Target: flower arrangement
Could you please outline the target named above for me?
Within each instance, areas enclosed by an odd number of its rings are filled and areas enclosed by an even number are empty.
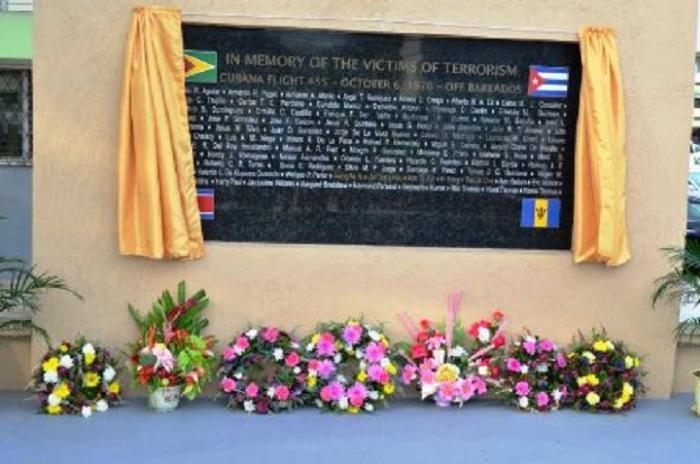
[[[566,356],[550,339],[528,334],[514,340],[508,350],[502,371],[501,381],[499,385],[499,396],[507,403],[527,411],[545,411],[558,409],[567,395],[567,387],[563,384],[564,370],[567,364]]]
[[[108,350],[88,341],[83,336],[71,342],[64,341],[55,349],[50,349],[42,358],[41,364],[35,371],[30,385],[37,398],[40,412],[54,415],[61,414],[81,414],[88,418],[94,411],[103,412],[114,406],[119,405],[121,401],[120,395],[121,389],[117,379],[118,372],[117,363]]]
[[[505,342],[502,333],[502,313],[494,314],[497,324],[490,321],[481,321],[472,326],[477,337],[470,341],[466,336],[473,331],[465,332],[456,317],[462,294],[454,293],[448,296],[448,315],[444,330],[427,320],[421,320],[419,329],[404,313],[399,316],[414,341],[411,343],[399,343],[396,348],[404,358],[401,374],[401,382],[407,386],[412,385],[420,393],[421,399],[432,398],[440,407],[455,404],[462,405],[473,398],[487,393],[489,384],[495,382],[491,379],[500,375],[498,365],[492,361]]]
[[[637,397],[646,390],[642,380],[645,373],[641,368],[639,357],[627,349],[623,342],[613,341],[603,332],[594,331],[589,338],[580,333],[579,340],[568,354],[568,363],[565,375],[565,380],[571,393],[569,400],[573,407],[579,410],[616,412],[629,410],[635,407]]]
[[[181,395],[191,400],[201,393],[203,385],[210,379],[214,370],[215,358],[212,350],[215,340],[212,336],[202,336],[201,332],[208,324],[208,320],[201,315],[209,302],[203,289],[187,299],[185,282],[179,282],[177,303],[167,289],[154,304],[151,311],[144,315],[129,304],[129,311],[140,332],[140,337],[136,342],[129,345],[130,361],[130,369],[136,384],[147,387],[151,394],[162,388],[181,388]]]
[[[241,334],[223,350],[221,363],[218,373],[220,380],[219,386],[220,392],[227,396],[229,406],[240,408],[249,413],[254,412],[263,414],[291,409],[303,403],[306,373],[305,365],[299,352],[300,346],[289,334],[274,327],[252,328]]]
[[[318,325],[316,333],[306,339],[304,355],[308,360],[306,383],[307,396],[320,408],[351,413],[363,411],[372,412],[395,392],[393,377],[398,371],[393,361],[389,341],[380,328],[371,326],[353,319],[343,323],[335,322]]]

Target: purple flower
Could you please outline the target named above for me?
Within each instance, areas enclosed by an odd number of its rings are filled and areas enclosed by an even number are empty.
[[[345,392],[343,385],[339,382],[336,381],[329,384],[328,387],[329,387],[330,399],[334,401],[337,401],[341,399]]]
[[[360,382],[356,382],[347,392],[349,401],[352,406],[357,407],[361,407],[365,400],[367,396],[367,390],[365,386]]]
[[[556,363],[559,368],[563,368],[566,367],[567,363],[566,357],[561,353],[558,353],[556,357]]]
[[[550,399],[549,395],[545,392],[540,392],[536,394],[536,399],[537,405],[539,408],[543,408],[549,404]]]
[[[516,383],[515,387],[515,391],[518,396],[525,396],[529,394],[530,390],[529,384],[525,381],[520,381]]]
[[[321,378],[326,379],[330,378],[332,374],[333,374],[335,370],[335,366],[332,361],[328,360],[323,360],[318,365],[318,373]]]
[[[369,367],[367,373],[370,379],[376,382],[380,382],[385,373],[385,370],[378,364],[374,364]]]
[[[354,345],[359,342],[362,335],[363,327],[359,324],[350,324],[343,329],[342,337],[345,342],[350,345]]]
[[[380,343],[376,342],[371,342],[368,346],[365,353],[365,356],[368,361],[372,363],[377,363],[381,362],[382,358],[383,358],[386,351],[384,346]]]
[[[552,341],[548,339],[543,339],[545,340],[540,341],[539,348],[544,352],[550,352],[554,349],[554,345]]]
[[[535,340],[531,338],[527,338],[522,344],[523,349],[530,355],[534,355],[536,352],[536,342]]]
[[[514,372],[520,372],[521,368],[521,364],[517,359],[513,358],[509,358],[507,361],[506,365],[508,370]]]

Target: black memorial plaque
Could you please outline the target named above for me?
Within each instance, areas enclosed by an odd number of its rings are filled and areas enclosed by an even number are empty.
[[[546,249],[570,249],[573,197],[574,140],[581,72],[578,44],[558,42],[474,39],[435,36],[184,25],[189,115],[205,239],[222,241]]]

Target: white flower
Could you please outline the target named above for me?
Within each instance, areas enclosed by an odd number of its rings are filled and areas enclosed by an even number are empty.
[[[527,365],[522,365],[520,370],[522,374],[527,374],[529,371],[529,369]]]
[[[235,378],[237,379],[241,379],[243,376],[244,375],[240,372],[236,372],[234,375]]]
[[[487,343],[490,341],[491,337],[491,333],[489,329],[483,326],[478,328],[478,339],[483,343]]]
[[[372,404],[370,403],[365,403],[364,405],[364,409],[369,412],[372,412],[374,408]]]
[[[451,351],[451,355],[456,357],[460,357],[466,354],[466,350],[461,346],[455,346]]]
[[[374,341],[378,341],[381,339],[381,335],[375,330],[369,330],[368,334],[370,338]]]
[[[108,365],[103,372],[103,378],[105,382],[106,383],[107,383],[111,382],[114,378],[116,374],[116,373],[115,369],[111,366]]]
[[[314,350],[315,346],[313,343],[310,343],[306,345],[306,350],[310,352]]]
[[[421,387],[421,399],[424,399],[431,396],[436,393],[438,388],[438,384],[436,383],[427,384],[423,383]]]
[[[300,347],[299,343],[295,342],[291,342],[290,344],[291,348],[296,349],[298,349]]]
[[[532,343],[536,343],[536,338],[535,338],[531,336],[528,336],[524,339],[528,342]]]
[[[341,374],[342,375],[338,375],[336,378],[337,381],[344,385],[347,383],[347,380],[345,376]]]
[[[342,361],[342,357],[340,353],[337,353],[334,357],[333,359],[336,364],[340,363]]]
[[[345,396],[344,396],[339,399],[338,404],[339,408],[344,410],[348,408],[348,398]]]
[[[249,339],[254,340],[258,333],[258,330],[256,329],[249,329],[245,334]]]
[[[269,387],[267,390],[267,395],[269,398],[273,398],[275,394],[275,388],[273,387]]]
[[[284,353],[282,349],[280,348],[275,348],[273,352],[273,357],[278,361],[284,359]]]
[[[90,343],[86,343],[82,348],[82,353],[85,355],[90,354],[94,354],[95,352],[94,346]]]
[[[360,360],[359,366],[358,364],[360,370],[366,370],[367,368],[367,364],[363,359],[361,362]]]
[[[379,398],[379,394],[377,391],[373,390],[372,390],[370,391],[369,391],[368,395],[371,400],[376,400]]]
[[[43,373],[43,381],[46,383],[57,383],[58,381],[58,375],[57,371],[48,371]]]
[[[555,402],[558,403],[559,403],[563,395],[560,389],[559,389],[552,391],[552,396]]]
[[[444,364],[445,362],[445,357],[446,353],[444,349],[440,349],[438,350],[434,350],[433,353],[433,357],[437,362],[439,364]]]
[[[300,374],[301,370],[297,365],[295,368],[294,366],[293,373],[296,374]]]
[[[51,406],[56,406],[60,405],[61,401],[61,399],[54,394],[53,393],[48,396],[48,404]]]
[[[391,364],[391,361],[387,358],[385,357],[381,359],[380,364],[383,367],[385,367]]]
[[[96,410],[99,412],[104,412],[108,410],[109,408],[109,406],[106,400],[102,399],[96,402]]]
[[[253,401],[249,400],[248,400],[244,402],[244,411],[250,413],[255,411],[255,406]]]
[[[92,408],[89,406],[83,406],[81,410],[81,413],[84,418],[89,418],[92,414]]]
[[[488,375],[488,366],[484,365],[480,365],[477,370],[479,375],[484,377]]]
[[[59,365],[64,368],[69,369],[73,367],[74,363],[72,357],[69,355],[64,355],[60,357]]]
[[[359,348],[355,353],[355,357],[358,359],[362,359],[364,356],[364,354],[361,349],[360,351]]]
[[[521,396],[518,402],[518,403],[521,408],[526,409],[527,409],[529,405],[529,401],[527,397],[525,396]]]
[[[538,373],[547,373],[549,369],[548,365],[544,363],[541,363],[537,365],[536,369]]]

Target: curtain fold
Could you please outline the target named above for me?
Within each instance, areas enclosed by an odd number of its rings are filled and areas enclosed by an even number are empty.
[[[575,157],[575,177],[573,239],[572,248],[575,262],[600,262],[610,266],[622,265],[630,259],[627,238],[625,214],[625,189],[626,161],[624,149],[625,139],[625,118],[623,93],[615,31],[607,28],[587,27],[579,31],[582,66],[582,77]]]
[[[121,98],[121,112],[119,136],[118,221],[120,254],[161,259],[194,259],[203,256],[203,240],[196,191],[192,149],[190,139],[184,81],[184,57],[180,11],[172,7],[138,7],[134,9],[127,47],[124,80]]]

